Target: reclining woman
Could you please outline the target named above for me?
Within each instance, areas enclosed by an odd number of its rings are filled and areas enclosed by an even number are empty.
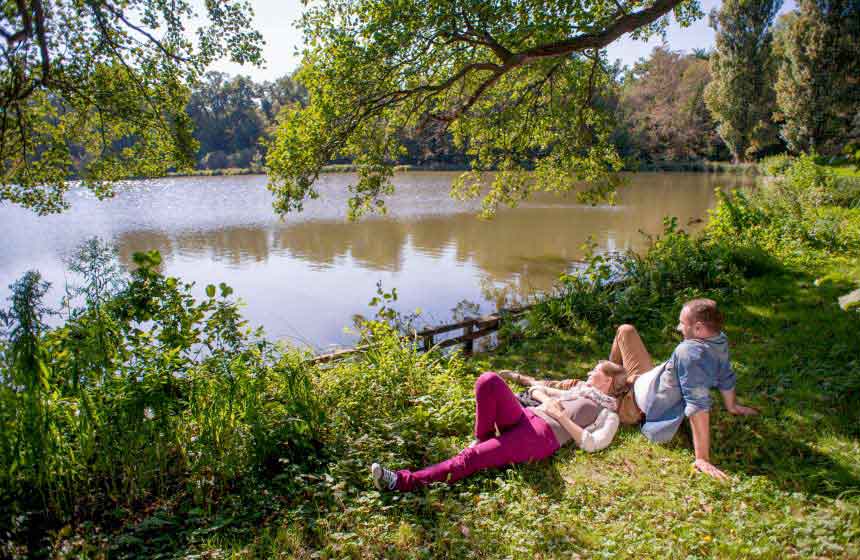
[[[407,470],[392,471],[376,463],[370,468],[374,483],[380,490],[412,491],[434,482],[452,483],[483,470],[545,459],[572,440],[583,450],[592,452],[604,449],[612,442],[619,425],[617,396],[625,389],[625,374],[618,375],[609,363],[602,362],[589,373],[587,381],[578,383],[567,391],[541,386],[529,389],[529,396],[542,404],[535,407],[524,407],[502,378],[496,372],[486,372],[478,378],[475,385],[476,413],[474,434],[476,439],[471,445],[452,458],[417,471]]]

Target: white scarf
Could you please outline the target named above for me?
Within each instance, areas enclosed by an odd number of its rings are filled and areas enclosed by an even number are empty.
[[[573,400],[577,398],[586,398],[592,401],[599,406],[609,409],[613,412],[617,412],[618,408],[618,404],[617,399],[602,392],[587,383],[578,383],[577,385],[562,394],[558,400]]]

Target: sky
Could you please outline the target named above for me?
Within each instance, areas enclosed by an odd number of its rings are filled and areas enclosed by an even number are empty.
[[[249,75],[256,81],[271,81],[292,71],[299,65],[302,36],[294,24],[300,16],[303,8],[301,0],[250,0],[255,12],[255,28],[261,32],[266,43],[264,48],[265,66],[261,68],[237,65],[224,60],[214,64],[211,69],[229,73]],[[673,18],[666,35],[666,42],[672,50],[690,52],[696,48],[712,48],[714,44],[714,32],[708,25],[708,19],[706,15],[687,28],[681,28]],[[634,40],[625,35],[607,48],[610,61],[620,60],[623,65],[632,65],[639,59],[646,56],[664,41],[658,36],[646,42]],[[706,14],[721,4],[720,0],[700,0],[701,7]],[[795,9],[795,0],[785,0],[780,13]],[[199,12],[203,12],[204,0],[192,0]]]

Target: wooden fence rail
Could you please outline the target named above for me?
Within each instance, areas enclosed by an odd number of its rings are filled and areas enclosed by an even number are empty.
[[[531,305],[510,309],[502,309],[495,313],[481,317],[469,318],[459,322],[426,329],[403,338],[421,340],[422,350],[426,352],[434,348],[445,348],[459,344],[464,344],[464,350],[468,355],[474,351],[474,340],[488,335],[500,328],[503,317],[514,317],[522,314],[533,306]],[[342,349],[337,351],[312,357],[309,361],[316,364],[329,362],[367,350],[370,345],[362,345],[352,348]],[[462,329],[462,335],[445,339],[434,344],[436,336]]]

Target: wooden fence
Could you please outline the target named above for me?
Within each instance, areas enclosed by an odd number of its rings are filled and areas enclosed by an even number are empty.
[[[533,306],[529,305],[511,309],[502,309],[495,313],[481,317],[469,318],[459,322],[426,329],[403,338],[410,340],[420,340],[422,350],[426,352],[433,348],[444,348],[464,343],[464,350],[468,355],[474,351],[474,340],[488,335],[496,331],[500,328],[503,318],[515,317],[521,315]],[[364,351],[368,349],[368,344],[316,356],[311,359],[312,363],[326,363]],[[444,339],[435,344],[436,336],[462,329],[462,335]]]

